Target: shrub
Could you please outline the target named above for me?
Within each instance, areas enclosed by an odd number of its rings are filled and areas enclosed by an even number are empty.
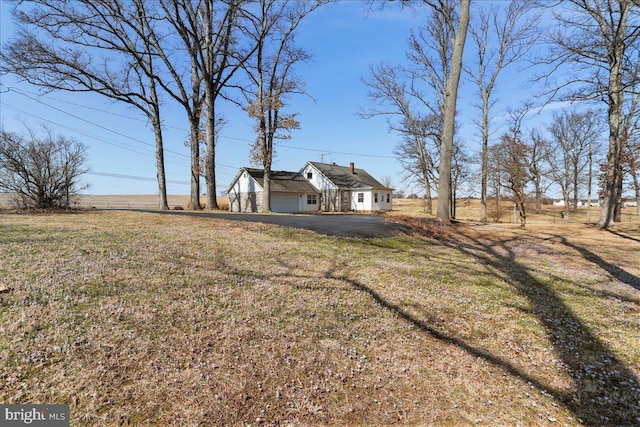
[[[225,197],[224,198],[220,198],[220,196],[217,200],[218,206],[220,210],[229,210],[229,199]]]
[[[23,208],[45,209],[54,208],[69,208],[74,198],[86,187],[80,184],[79,179],[87,170],[84,166],[86,147],[77,141],[60,136],[54,136],[49,132],[43,139],[30,132],[29,137],[6,131],[0,131],[0,191],[6,191],[13,194],[13,201],[16,207]]]

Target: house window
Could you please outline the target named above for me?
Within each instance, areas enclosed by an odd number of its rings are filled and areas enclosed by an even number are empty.
[[[311,172],[307,172],[306,176],[308,180],[309,179],[312,179],[313,177],[313,173]]]
[[[378,193],[374,193],[374,202],[376,202],[377,204],[378,200]]]
[[[317,195],[315,194],[311,194],[307,195],[307,204],[310,205],[316,205],[317,203]]]
[[[386,198],[386,202],[389,203],[390,203],[390,193],[387,193]]]
[[[363,203],[364,201],[364,193],[357,193],[357,197],[358,203]]]

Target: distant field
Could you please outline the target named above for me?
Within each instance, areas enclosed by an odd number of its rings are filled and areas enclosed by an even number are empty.
[[[120,211],[90,210],[55,214],[0,214],[0,401],[4,403],[44,402],[70,404],[71,426],[328,425],[639,425],[640,417],[640,224],[622,223],[608,232],[578,224],[533,224],[525,231],[509,224],[445,227],[414,217],[393,218],[415,224],[415,234],[385,239],[343,239],[290,228],[215,219]]]
[[[81,208],[91,208],[102,209],[123,208],[150,209],[158,209],[159,199],[157,195],[88,195],[80,197],[78,202],[75,206]],[[178,206],[185,208],[189,205],[189,195],[167,195],[169,207],[172,209]],[[10,206],[9,195],[0,193],[0,207],[6,208]],[[220,196],[218,199],[219,204],[225,203],[228,199]],[[201,200],[201,204],[205,204],[204,196]]]
[[[126,208],[154,210],[158,208],[158,195],[88,195],[80,198],[77,207],[88,209],[94,208],[99,209]],[[541,213],[537,214],[533,211],[533,206],[529,206],[527,222],[531,224],[541,224],[556,223],[575,224],[596,223],[600,213],[600,207],[591,207],[589,213],[585,207],[579,207],[576,213],[571,212],[568,219],[562,219],[561,214],[564,208],[545,204]],[[425,201],[421,199],[393,199],[393,211],[387,214],[392,215],[407,215],[428,218],[434,216],[425,214]],[[456,219],[467,222],[477,222],[480,217],[480,201],[476,199],[460,199],[457,204]],[[489,223],[518,223],[514,220],[513,203],[503,202],[501,210],[498,214],[492,204],[488,210]],[[189,195],[168,195],[168,202],[171,209],[179,206],[186,209],[189,203]],[[623,208],[622,223],[640,223],[636,208]],[[9,198],[7,194],[0,193],[0,207],[9,208]],[[224,209],[228,209],[228,197],[218,197],[218,204]],[[438,202],[434,200],[433,205],[434,213]],[[201,204],[205,206],[205,199],[201,198]]]

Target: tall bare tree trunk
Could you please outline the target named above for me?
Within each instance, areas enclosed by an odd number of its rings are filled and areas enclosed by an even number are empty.
[[[538,214],[542,212],[542,197],[541,178],[540,176],[536,176],[534,181],[535,187],[535,199],[536,201],[535,210]]]
[[[431,190],[431,183],[429,174],[430,172],[430,157],[422,140],[414,137],[415,143],[419,153],[419,162],[423,181],[425,189],[425,213],[430,215],[433,214],[433,206]],[[413,117],[409,112],[410,121],[414,123]],[[411,127],[415,127],[415,125]]]
[[[630,157],[630,172],[633,182],[636,206],[636,211],[637,215],[640,215],[640,181],[638,177],[638,165],[636,159],[632,153]]]
[[[481,177],[481,209],[480,222],[487,223],[487,195],[488,187],[487,183],[488,179],[488,164],[489,160],[488,155],[489,127],[489,103],[488,97],[483,96],[482,123],[482,154]]]
[[[213,3],[207,2],[205,6],[205,14],[206,18],[204,21],[205,40],[203,66],[205,101],[207,113],[206,118],[206,140],[205,163],[205,179],[207,191],[206,202],[206,209],[211,210],[218,210],[217,198],[215,164],[215,145],[216,131],[215,122],[216,118],[215,109],[215,102],[214,85],[212,73],[214,67],[213,38]]]
[[[587,218],[586,220],[587,224],[591,224],[591,209],[592,191],[593,169],[593,144],[590,140],[589,147],[589,158],[588,171],[587,194]]]
[[[573,204],[572,210],[574,213],[577,212],[578,208],[579,190],[579,173],[578,166],[576,163],[575,158],[572,166],[573,168]]]
[[[156,145],[156,149],[155,153],[156,159],[157,181],[158,185],[159,203],[158,208],[161,210],[167,210],[169,209],[167,197],[166,183],[165,166],[164,157],[163,138],[161,129],[160,114],[158,101],[156,91],[154,86],[152,83],[151,90],[152,99],[154,99],[153,106],[152,126],[153,126]]]
[[[616,181],[616,187],[615,185],[616,191],[615,204],[614,215],[614,222],[622,222],[622,203],[623,181],[622,158],[620,160],[620,168],[617,174]]]
[[[458,22],[458,26],[453,45],[451,68],[445,91],[445,104],[439,172],[438,197],[438,201],[436,219],[442,222],[450,222],[451,174],[453,143],[455,132],[455,119],[458,88],[462,67],[462,58],[470,16],[470,0],[460,0],[460,10]]]
[[[425,187],[425,213],[432,215],[433,213],[433,204],[431,190],[431,185],[429,181],[428,177],[427,177],[424,183]]]
[[[270,184],[271,178],[271,163],[268,158],[269,154],[267,146],[268,142],[266,114],[268,109],[265,97],[265,82],[264,59],[266,44],[268,16],[267,11],[271,5],[262,1],[262,18],[260,22],[261,28],[261,36],[258,42],[256,69],[257,92],[256,99],[258,100],[256,108],[259,108],[259,115],[258,119],[259,123],[259,147],[261,158],[263,165],[263,187],[261,212],[271,212],[271,188]]]
[[[198,134],[199,130],[197,123],[194,127],[194,123],[190,123],[190,145],[191,167],[190,192],[190,196],[189,209],[196,210],[202,209],[199,201],[200,185],[200,165],[199,142]]]
[[[515,62],[525,55],[536,39],[536,28],[539,16],[529,16],[527,22],[522,22],[525,15],[531,6],[524,2],[512,0],[502,18],[498,17],[500,13],[499,9],[480,10],[475,24],[470,27],[471,36],[477,49],[477,71],[467,70],[477,83],[481,100],[482,119],[480,123],[482,143],[481,188],[480,200],[481,204],[480,222],[487,222],[488,163],[489,117],[491,105],[490,99],[499,74],[502,69]]]
[[[622,110],[624,99],[624,89],[622,80],[623,70],[623,60],[625,48],[625,42],[624,37],[626,33],[627,17],[632,6],[629,2],[622,0],[620,4],[620,16],[616,30],[618,34],[613,35],[607,46],[609,62],[608,103],[609,147],[607,157],[607,167],[605,179],[604,200],[598,224],[600,228],[608,228],[615,220],[616,208],[619,209],[621,182],[621,160],[623,144],[621,131],[623,120]]]
[[[564,205],[563,216],[564,220],[568,221],[569,219],[570,205],[570,200],[569,191],[568,187],[564,187],[566,188],[563,188],[563,195]]]
[[[515,204],[517,208],[520,220],[520,227],[525,229],[526,225],[526,211],[525,200],[523,196],[524,192],[522,189],[517,192],[514,192],[514,196]]]
[[[216,135],[215,122],[215,101],[211,93],[211,88],[205,82],[205,95],[207,107],[206,130],[207,135],[206,140],[205,169],[205,176],[207,192],[206,205],[206,209],[211,210],[215,210],[219,209],[217,202],[215,164],[215,139]]]
[[[607,166],[605,178],[605,183],[603,203],[598,225],[602,228],[608,228],[615,220],[616,205],[618,201],[618,196],[617,185],[619,177],[620,165],[621,144],[619,131],[620,129],[622,96],[620,86],[616,86],[618,89],[618,93],[613,92],[610,97],[609,116],[609,148],[607,156]],[[610,84],[616,84],[611,81],[613,76],[610,80]]]

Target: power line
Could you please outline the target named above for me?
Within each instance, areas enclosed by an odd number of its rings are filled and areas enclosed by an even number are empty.
[[[142,155],[146,155],[149,153],[142,152],[126,146],[122,146],[116,143],[112,142],[100,137],[93,135],[87,133],[51,120],[37,115],[24,110],[4,102],[0,102],[0,104],[13,109],[22,113],[30,116],[42,121],[50,123],[62,128],[70,130],[84,136],[86,136],[113,146]]]
[[[13,109],[27,115],[42,121],[56,125],[58,127],[63,128],[103,143],[128,151],[145,156],[155,157],[155,153],[151,150],[147,151],[141,151],[106,139],[68,126],[34,114],[9,104],[0,101],[0,104]],[[179,163],[166,159],[165,160],[166,162],[183,166],[187,165],[184,163]]]
[[[397,156],[379,155],[370,154],[354,153],[336,151],[332,151],[327,149],[315,149],[311,148],[299,147],[283,144],[278,144],[277,147],[281,147],[298,150],[315,152],[319,152],[325,154],[337,154],[358,157],[386,158],[391,159],[400,159]],[[254,142],[254,141],[242,138],[233,137],[222,135],[218,137],[228,139],[246,142]]]
[[[38,99],[14,89],[11,89],[15,92],[32,100],[50,108],[57,111],[81,121],[89,124],[117,135],[150,147],[155,148],[155,144],[150,143],[130,136],[119,132],[109,128],[90,121],[78,116],[46,103]],[[189,158],[189,156],[182,153],[177,152],[170,150],[166,149],[163,151],[182,157]]]
[[[22,91],[9,86],[10,90],[48,107],[60,112],[92,125],[116,134],[123,137],[148,146],[155,148],[155,145],[129,136],[82,118],[46,103],[38,99],[28,95]],[[315,152],[325,154],[333,154],[350,156],[355,157],[382,158],[398,160],[400,158],[396,156],[355,153],[328,150],[326,149],[316,149],[303,147],[299,147],[283,144],[278,144],[278,147],[304,151]],[[100,109],[62,100],[58,101],[105,113],[140,121],[141,119],[134,118],[110,112]],[[255,141],[249,139],[234,137],[219,134],[218,138],[233,140],[251,143]],[[165,152],[189,159],[188,155],[170,150],[165,149]],[[165,126],[180,130],[187,131],[187,129],[173,126]],[[237,168],[225,165],[219,165],[226,167]],[[54,97],[48,99],[57,100]],[[15,107],[11,107],[21,111],[23,111]]]
[[[15,92],[39,103],[62,113],[70,116],[97,127],[107,130],[116,134],[151,147],[155,148],[155,145],[126,135],[79,117],[27,95],[14,88],[9,88]],[[29,115],[56,125],[73,131],[83,135],[91,137],[99,141],[130,151],[143,155],[148,155],[150,154],[137,151],[128,147],[117,145],[116,143],[110,142],[102,138],[91,135],[71,128],[53,121],[46,119],[25,111],[17,107],[7,104],[3,102],[2,104]],[[173,154],[185,158],[189,159],[190,156],[170,150],[164,149],[165,153]],[[233,169],[238,169],[238,167],[221,164],[216,164],[216,166],[227,167]],[[69,102],[70,104],[82,107],[82,105]],[[98,111],[107,112],[103,110],[94,109]],[[233,140],[238,138],[229,138]],[[176,129],[187,130],[181,128]],[[119,115],[119,116],[126,117],[126,116]],[[85,107],[93,109],[95,108]]]
[[[13,87],[8,87],[7,92],[12,91],[24,96],[28,96],[22,92],[25,92],[35,96],[43,97],[50,100],[63,103],[99,112],[110,115],[140,122],[147,122],[148,120],[138,117],[122,114],[117,113],[85,104],[81,104],[62,99],[49,96],[44,96],[38,93],[30,91],[23,89],[17,89]],[[170,128],[183,131],[188,132],[188,129],[181,127],[163,124],[163,127]]]
[[[22,113],[52,124],[62,128],[67,129],[79,134],[96,140],[115,147],[145,156],[154,157],[155,153],[144,152],[128,147],[85,132],[59,123],[28,112],[12,105],[0,101],[1,104],[14,109]],[[217,163],[216,162],[216,167],[224,167],[236,170],[240,167]],[[186,166],[182,163],[172,162],[171,160],[164,159],[166,163],[172,163],[181,166]],[[216,172],[216,175],[224,175],[235,176],[232,174],[221,172]]]
[[[95,171],[91,171],[86,173],[89,175],[102,176],[115,178],[126,179],[141,181],[145,181],[156,182],[158,179],[154,178],[139,176],[123,174],[119,174],[106,172]],[[180,184],[185,185],[189,185],[190,183],[186,181],[172,180],[166,180],[167,183]]]
[[[323,154],[336,154],[352,156],[357,157],[364,157],[381,158],[398,159],[398,157],[394,156],[381,155],[365,154],[353,153],[334,151],[323,149],[316,149],[299,147],[291,146],[283,144],[279,144],[278,147],[284,147],[292,149],[322,153]]]

